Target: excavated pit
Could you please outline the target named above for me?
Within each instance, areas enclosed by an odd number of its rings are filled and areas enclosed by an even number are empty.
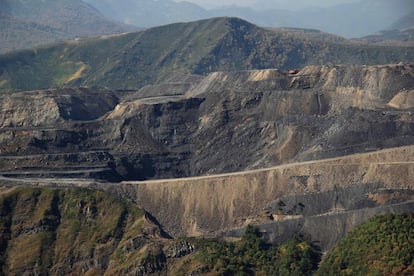
[[[95,91],[91,89],[64,89],[24,92],[2,96],[0,103],[3,111],[0,115],[0,179],[1,185],[68,186],[82,186],[104,189],[132,200],[148,210],[172,236],[187,236],[210,235],[238,236],[247,224],[256,224],[270,241],[278,242],[297,234],[308,235],[325,250],[331,248],[346,232],[376,214],[412,210],[414,169],[414,117],[413,112],[414,64],[375,66],[308,66],[295,75],[275,69],[212,73],[204,77],[192,76],[146,87],[138,91]]]
[[[0,162],[2,175],[32,175],[59,177],[60,172],[68,177],[89,177],[112,181],[189,177],[247,170],[301,161],[321,159],[414,144],[414,123],[411,91],[414,87],[413,64],[376,66],[307,66],[296,75],[274,69],[211,73],[204,78],[195,76],[183,78],[182,84],[176,78],[165,83],[148,86],[138,91],[95,91],[91,89],[64,89],[24,92],[2,96],[0,103],[3,111],[0,115]],[[79,174],[71,162],[64,157],[69,154],[75,157]],[[90,153],[95,157],[82,158]],[[90,170],[95,170],[93,174],[84,173]],[[106,157],[98,157],[102,151]]]

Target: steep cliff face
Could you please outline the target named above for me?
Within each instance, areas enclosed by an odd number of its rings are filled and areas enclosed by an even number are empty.
[[[336,231],[350,231],[350,225],[343,222],[362,223],[375,213],[375,209],[359,210],[360,213],[338,213],[334,221],[338,225],[326,233],[325,222],[331,219],[326,216],[310,217],[299,219],[281,221],[275,231],[276,223],[263,225],[258,229],[251,226],[245,229],[224,233],[243,236],[230,242],[212,239],[182,238],[174,240],[167,237],[150,215],[132,203],[100,191],[76,188],[30,188],[26,187],[16,188],[1,186],[0,191],[0,273],[7,275],[45,274],[60,275],[174,275],[189,274],[194,275],[235,273],[241,270],[247,273],[288,274],[308,275],[317,271],[320,260],[320,252],[317,246],[301,238],[291,238],[293,229],[300,228],[313,230],[322,237],[335,235]],[[359,258],[369,257],[368,265],[375,259],[382,264],[368,268],[387,272],[402,267],[401,258],[413,258],[409,253],[412,236],[412,215],[378,217],[365,224],[339,243],[339,248],[334,249],[322,263],[322,274],[333,267],[337,270],[342,270],[344,265],[352,267],[355,263],[344,260],[342,267],[335,263],[338,257],[331,257],[346,251],[352,256],[356,256],[365,251],[370,253]],[[413,206],[412,202],[401,207],[398,211],[411,211]],[[401,251],[397,253],[391,250],[396,244]],[[288,210],[292,201],[284,197]],[[277,245],[267,243],[263,238],[277,242]],[[412,269],[409,262],[404,261],[405,267]],[[334,266],[328,266],[326,262],[335,262]],[[375,254],[371,253],[372,246],[376,247]],[[353,237],[369,234],[361,239]],[[378,237],[384,246],[378,246]],[[359,241],[350,247],[346,244]],[[339,193],[346,193],[346,188]],[[389,258],[394,260],[391,264]]]
[[[11,188],[1,187],[0,192],[0,268],[1,274],[10,275],[42,274],[55,275],[168,275],[219,273],[227,268],[214,265],[218,256],[226,257],[221,248],[229,245],[222,241],[202,239],[181,239],[173,240],[167,237],[150,215],[132,203],[112,196],[104,192],[77,188]],[[277,252],[277,247],[267,244],[259,238],[258,233],[250,229],[250,233],[246,234],[243,239],[236,244],[238,249],[246,251],[259,242],[261,246],[247,252],[242,257],[247,259],[258,250],[268,256],[265,269],[262,262],[254,265],[249,271],[262,271],[284,267],[283,258],[299,264],[301,258],[309,260],[312,266],[299,266],[305,271],[315,271],[319,260],[319,254],[313,246],[305,241],[294,240],[294,244],[307,245],[297,253],[307,252],[315,254],[311,256],[304,255],[300,258]],[[232,256],[240,257],[240,254],[231,252]],[[245,264],[241,261],[239,267]],[[277,260],[277,266],[273,260]]]
[[[37,91],[22,93],[17,93],[4,96],[1,101],[0,128],[21,127],[31,128],[52,127],[61,124],[65,121],[94,120],[102,116],[107,112],[113,109],[119,101],[118,97],[112,92],[106,91],[94,92],[87,89],[62,89],[58,91],[56,90]]]

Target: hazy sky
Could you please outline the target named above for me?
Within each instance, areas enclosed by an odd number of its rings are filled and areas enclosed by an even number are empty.
[[[345,3],[353,2],[357,2],[359,0],[294,0],[296,1],[288,0],[186,0],[186,1],[195,3],[202,6],[207,7],[221,6],[228,5],[251,6],[256,6],[256,8],[260,8],[260,3],[266,3],[268,7],[269,3],[273,6],[282,9],[300,9],[304,8],[308,6],[327,6]],[[183,0],[175,0],[178,2]]]

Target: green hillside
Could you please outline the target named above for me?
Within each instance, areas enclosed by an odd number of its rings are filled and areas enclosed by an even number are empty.
[[[157,226],[150,224],[144,217],[144,211],[136,206],[122,201],[103,192],[76,188],[55,190],[49,189],[18,188],[4,193],[0,197],[0,275],[25,275],[29,274],[54,275],[77,275],[91,273],[95,275],[102,275],[104,271],[114,275],[119,275],[130,267],[145,267],[145,250],[129,250],[132,239],[140,240],[140,244],[136,245],[136,249],[145,247],[149,250],[157,244],[157,239],[161,240]],[[145,238],[148,233],[152,234],[152,239]]]
[[[136,89],[150,83],[161,81],[177,73],[205,74],[212,71],[275,68],[285,69],[295,67],[302,67],[309,64],[336,64],[340,63],[353,64],[382,64],[414,60],[414,52],[412,48],[404,47],[364,46],[343,42],[332,42],[300,34],[294,30],[265,30],[240,19],[232,18],[214,18],[190,23],[179,23],[150,29],[145,31],[109,37],[66,42],[49,47],[32,50],[16,52],[0,56],[0,91],[28,90],[53,87],[72,86],[106,87],[116,89]]]
[[[57,29],[69,35],[86,36],[101,34],[117,31],[122,31],[124,26],[106,18],[94,8],[87,4],[81,0],[56,0],[52,1],[30,0],[0,0],[0,6],[3,13],[26,22],[31,22]]]
[[[254,227],[248,225],[241,240],[234,242],[229,242],[213,240],[191,240],[201,249],[181,263],[177,271],[177,275],[193,275],[195,271],[202,269],[204,275],[311,275],[315,271],[320,260],[320,252],[315,246],[299,237],[290,240],[278,246],[271,245],[264,242],[259,233]]]
[[[391,214],[373,218],[368,222],[352,231],[351,233],[341,240],[337,246],[330,252],[326,256],[320,266],[317,275],[414,275],[414,214],[393,215]]]

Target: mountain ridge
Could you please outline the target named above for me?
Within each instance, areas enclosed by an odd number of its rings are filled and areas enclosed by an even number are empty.
[[[385,24],[384,17],[389,17],[389,21],[394,21],[413,9],[406,0],[400,0],[393,9],[388,8],[387,3],[382,1],[376,5],[371,5],[365,3],[347,4],[342,7],[318,9],[311,8],[303,11],[261,10],[235,6],[230,8],[226,7],[210,10],[206,10],[194,4],[185,2],[142,0],[138,2],[128,0],[123,4],[109,0],[99,2],[91,0],[86,2],[81,0],[71,1],[61,0],[53,2],[47,1],[36,4],[38,0],[31,0],[23,5],[21,1],[3,0],[0,4],[3,8],[1,13],[6,13],[9,17],[0,16],[1,23],[0,28],[0,38],[4,41],[0,54],[16,49],[24,49],[46,44],[64,39],[79,37],[87,37],[131,31],[137,28],[159,26],[165,24],[203,19],[221,16],[230,16],[241,17],[262,26],[277,27],[304,27],[323,30],[351,37],[357,37],[375,32],[386,28],[386,25],[373,24],[369,22],[381,18],[381,24]],[[353,22],[359,22],[359,27],[347,30],[349,17],[343,18],[344,9],[348,11],[358,10],[364,13],[370,6],[381,10],[376,13],[371,13],[368,19],[362,14],[355,15],[352,11]],[[364,33],[350,35],[350,32],[364,29],[365,27],[371,30]],[[399,36],[399,40],[412,40],[412,37],[404,33]],[[338,18],[347,23],[343,26],[334,26]],[[122,21],[128,23],[134,23],[139,27],[117,23]],[[118,22],[107,20],[100,12]],[[393,11],[393,15],[387,15],[389,11]],[[336,15],[325,16],[332,13]],[[333,16],[336,20],[332,23]],[[405,6],[405,10],[400,8]],[[140,20],[141,24],[135,20]],[[344,31],[349,33],[340,33]]]
[[[392,30],[393,29],[397,29],[401,31],[414,28],[414,12],[408,14],[392,24],[388,29]]]
[[[414,13],[411,13],[401,18],[392,24],[387,28],[375,34],[361,38],[361,40],[365,41],[372,44],[385,45],[414,45]]]
[[[28,50],[17,51],[0,56],[0,274],[136,274],[232,274],[237,272],[273,274],[308,274],[316,270],[321,250],[330,251],[345,234],[374,216],[386,213],[412,213],[414,209],[414,46],[379,45],[351,40],[309,29],[264,29],[239,18],[220,17],[187,23],[177,23],[136,32],[76,39]],[[380,239],[399,236],[398,253],[394,247],[395,243],[380,243],[395,249],[386,252],[383,273],[412,272],[414,260],[405,258],[403,268],[396,257],[413,253],[411,248],[413,216],[405,217],[410,224],[401,236],[397,231],[389,231]],[[336,273],[355,271],[348,259],[341,260],[335,254],[326,260],[337,264]],[[351,258],[372,247],[356,243],[351,245]],[[43,25],[27,23],[36,33]],[[205,238],[214,237],[232,241],[223,243]],[[393,230],[394,223],[392,216],[385,224]],[[369,241],[378,238],[371,233],[362,240]],[[386,262],[390,256],[396,261],[391,265]],[[371,220],[366,227],[376,230]],[[378,263],[371,255],[368,262]],[[14,20],[6,15],[3,22]],[[64,0],[69,6],[76,1]],[[59,34],[59,30],[45,29]]]
[[[384,29],[394,21],[414,10],[414,6],[407,0],[397,0],[392,2],[381,0],[372,0],[358,1],[326,7],[308,7],[303,9],[289,10],[283,10],[272,2],[257,1],[249,6],[239,6],[235,5],[227,6],[223,2],[221,6],[210,9],[204,9],[192,3],[169,1],[165,0],[161,1],[143,0],[133,2],[129,0],[119,1],[107,0],[103,1],[91,0],[86,0],[108,16],[116,14],[115,18],[120,21],[129,23],[141,27],[150,27],[178,22],[185,22],[213,17],[228,16],[239,17],[264,27],[301,27],[314,28],[352,38],[369,35]],[[144,16],[131,16],[135,14],[142,14],[143,9],[145,15],[150,15],[149,19]],[[299,1],[295,7],[301,7]],[[349,24],[350,20],[354,24]]]
[[[144,31],[116,36],[65,42],[47,47],[0,56],[0,91],[27,90],[64,86],[80,87],[78,86],[103,87],[114,89],[138,89],[148,84],[153,84],[171,77],[175,74],[206,74],[210,72],[219,71],[273,68],[286,69],[303,67],[310,64],[379,64],[414,61],[414,54],[410,47],[374,46],[356,44],[346,41],[342,43],[335,37],[332,42],[299,33],[295,30],[283,29],[279,31],[264,29],[238,18],[214,18],[188,23],[178,23],[149,29]],[[25,63],[26,67],[22,68],[19,63]]]

